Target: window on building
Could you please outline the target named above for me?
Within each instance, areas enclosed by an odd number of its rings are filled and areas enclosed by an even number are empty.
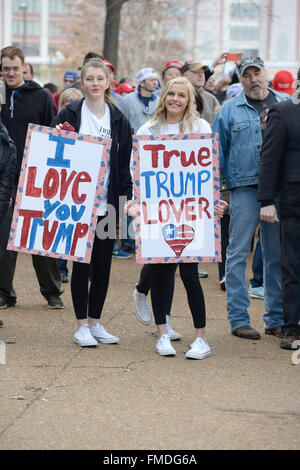
[[[41,53],[40,52],[39,44],[36,44],[26,43],[25,48],[23,48],[23,44],[19,42],[13,42],[12,45],[22,49],[25,52],[26,56],[37,56]]]
[[[260,29],[259,31],[259,26],[247,25],[232,25],[230,29],[230,40],[235,41],[239,40],[242,41],[258,41],[259,39]]]
[[[26,45],[25,51],[27,56],[39,56],[40,54],[40,49],[39,44],[29,44],[31,43],[27,44]]]
[[[32,36],[36,36],[40,35],[40,22],[38,21],[26,21],[26,34]],[[14,35],[23,35],[24,33],[25,22],[24,21],[14,20],[12,23],[12,31]]]
[[[49,22],[49,36],[62,36],[63,34],[63,24],[60,22]]]
[[[49,9],[49,13],[52,14],[62,14],[69,13],[75,8],[77,3],[78,3],[78,0],[74,0],[71,2],[64,0],[48,0]]]
[[[40,13],[40,9],[41,1],[39,0],[13,0],[12,8],[14,13],[22,12],[23,8],[22,7],[26,6],[26,12],[31,13]]]
[[[290,43],[289,45],[288,36],[283,32],[281,32],[281,33],[277,39],[276,43],[277,43],[276,51],[277,55],[277,59],[280,61],[283,61],[287,59],[287,57],[289,57],[290,50],[289,49]]]
[[[241,49],[240,51],[243,55],[243,57],[255,57],[259,56],[259,50],[257,49]],[[230,52],[236,52],[236,50],[235,49]]]
[[[174,3],[170,3],[168,6],[168,16],[171,17],[181,17],[181,18],[186,16],[186,7],[185,3],[181,2],[176,2]]]
[[[232,18],[245,18],[249,19],[251,18],[255,19],[260,17],[260,7],[257,3],[253,2],[235,2],[230,5],[231,15]]]
[[[174,39],[179,40],[185,40],[186,34],[185,29],[182,27],[178,25],[170,25],[167,30],[166,33],[166,38],[174,40]]]

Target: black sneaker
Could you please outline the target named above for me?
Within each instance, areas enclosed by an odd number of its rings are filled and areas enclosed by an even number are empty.
[[[10,301],[7,297],[1,296],[0,299],[0,309],[4,309],[14,306],[16,302]]]
[[[63,309],[64,307],[64,305],[62,301],[59,296],[53,295],[51,295],[47,297],[48,304],[48,308],[55,309]]]

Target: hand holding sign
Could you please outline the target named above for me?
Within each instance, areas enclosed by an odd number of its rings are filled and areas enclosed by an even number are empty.
[[[133,136],[134,159],[133,163],[134,173],[134,188],[136,205],[131,202],[127,208],[128,213],[134,217],[137,231],[137,262],[144,263],[218,261],[220,257],[220,225],[216,219],[222,216],[227,204],[223,201],[219,202],[219,184],[217,140],[209,134],[202,135],[192,134],[190,135],[165,135]],[[140,219],[137,218],[138,208],[137,203],[140,209]]]
[[[100,202],[102,189],[110,148],[111,139],[104,139],[97,137],[86,136],[71,132],[63,132],[62,125],[58,126],[59,130],[30,124],[27,136],[24,156],[8,248],[33,254],[63,258],[78,261],[89,262],[97,222],[96,212]],[[85,155],[84,161],[81,155]]]
[[[139,207],[137,203],[135,201],[131,200],[129,201],[127,201],[124,206],[124,211],[125,215],[126,213],[134,219],[138,217],[139,213]]]

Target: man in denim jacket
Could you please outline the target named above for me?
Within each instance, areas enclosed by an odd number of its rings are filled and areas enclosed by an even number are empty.
[[[213,132],[219,133],[220,156],[220,165],[223,169],[228,187],[231,191],[231,218],[229,232],[229,245],[227,250],[226,267],[226,281],[227,311],[232,334],[247,339],[260,339],[260,333],[250,326],[250,321],[248,312],[249,300],[245,277],[246,261],[250,248],[253,235],[259,223],[264,266],[265,306],[266,311],[264,315],[265,333],[281,337],[281,326],[284,322],[283,317],[281,294],[280,251],[279,223],[270,224],[266,222],[259,222],[260,215],[260,205],[257,200],[258,176],[258,169],[263,136],[265,129],[268,110],[272,104],[290,98],[288,95],[276,92],[267,87],[267,79],[263,61],[258,57],[249,57],[243,59],[239,66],[240,81],[244,89],[239,96],[224,103],[212,125]]]

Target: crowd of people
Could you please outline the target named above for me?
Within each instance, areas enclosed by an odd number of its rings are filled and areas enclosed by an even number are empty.
[[[256,57],[240,57],[227,74],[222,73],[228,56],[224,52],[210,66],[195,60],[169,60],[159,73],[151,67],[143,67],[134,77],[126,76],[118,80],[114,77],[115,67],[97,52],[88,52],[78,70],[66,70],[60,86],[47,82],[43,87],[36,83],[32,66],[27,64],[22,50],[11,45],[1,50],[1,79],[4,83],[0,125],[0,310],[16,305],[17,296],[13,286],[17,252],[6,249],[12,218],[28,123],[33,123],[56,128],[59,134],[67,121],[77,133],[111,138],[111,151],[100,205],[97,210],[98,222],[104,221],[109,203],[115,208],[118,218],[119,196],[125,196],[127,200],[124,216],[127,226],[137,217],[138,209],[132,200],[132,177],[130,167],[133,135],[218,133],[221,201],[216,205],[216,216],[221,218],[222,261],[219,265],[219,285],[226,293],[227,312],[231,333],[239,338],[257,340],[262,336],[251,326],[248,311],[250,297],[265,299],[264,333],[279,338],[281,349],[295,349],[299,347],[300,298],[297,294],[300,286],[300,270],[298,260],[299,194],[300,168],[298,173],[297,153],[300,149],[297,130],[297,117],[299,113],[298,85],[290,71],[281,70],[269,83],[263,59]],[[108,332],[100,321],[109,285],[112,257],[127,260],[135,253],[134,234],[129,232],[118,244],[116,239],[101,239],[95,236],[90,264],[73,262],[70,286],[77,327],[73,341],[82,348],[119,342],[119,338]],[[158,336],[156,351],[161,356],[177,355],[172,342],[182,336],[172,328],[170,315],[174,289],[174,276],[178,264],[144,264],[133,294],[137,319],[146,326],[152,323],[152,313],[148,301],[149,292]],[[206,335],[206,318],[204,294],[199,279],[208,275],[198,263],[179,263],[179,270],[186,292],[195,330],[195,339],[186,353],[186,358],[203,359],[211,354]],[[43,256],[32,255],[32,260],[42,295],[50,308],[64,308],[62,283],[69,282],[67,261]],[[253,249],[253,277],[247,287],[245,275],[247,256]],[[257,245],[253,246],[255,233],[259,235]]]

